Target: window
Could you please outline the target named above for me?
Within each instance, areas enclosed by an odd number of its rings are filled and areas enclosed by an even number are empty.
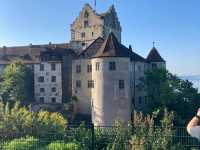
[[[81,86],[81,82],[82,81],[78,80],[76,82],[76,88],[80,88]]]
[[[119,89],[124,89],[125,84],[124,86],[124,80],[119,80]]]
[[[92,72],[92,65],[90,64],[88,65],[87,66],[87,70],[88,74],[90,72]]]
[[[51,65],[51,70],[54,71],[56,70],[56,65],[57,64],[53,63]]]
[[[88,21],[86,19],[84,22],[84,28],[88,27],[89,25]]]
[[[52,103],[56,103],[56,98],[54,97],[52,97],[51,100]]]
[[[94,88],[94,80],[89,80],[88,83],[88,88]]]
[[[76,72],[79,73],[81,72],[81,65],[77,65],[76,68]]]
[[[40,92],[43,93],[45,92],[45,89],[44,88],[40,88]]]
[[[83,46],[87,45],[83,42],[82,45]]]
[[[153,63],[152,66],[153,69],[156,69],[157,68],[157,64]]]
[[[116,70],[116,63],[114,62],[109,62],[109,70]]]
[[[77,81],[76,82],[76,88],[80,88],[81,86],[81,81],[79,80]]]
[[[141,69],[142,70],[140,65],[139,67],[138,65],[138,72],[141,73]]]
[[[40,64],[40,71],[44,71],[44,64]]]
[[[89,14],[86,10],[84,16],[86,18],[90,17],[89,16]]]
[[[141,106],[142,102],[142,97],[139,97],[138,100],[138,102]]]
[[[52,87],[51,90],[52,92],[56,92],[56,87]]]
[[[86,37],[85,36],[85,32],[82,32],[81,35],[82,38]]]
[[[96,62],[96,71],[98,71],[100,67],[100,63],[98,62]]]
[[[41,76],[39,77],[38,78],[38,82],[43,83],[44,82],[44,78],[45,77]]]
[[[94,36],[94,32],[92,32],[92,38]]]
[[[52,76],[51,78],[51,82],[56,82],[56,76]]]
[[[75,40],[75,31],[71,31],[71,39],[74,40]]]
[[[40,103],[44,103],[44,97],[40,97],[39,100]]]

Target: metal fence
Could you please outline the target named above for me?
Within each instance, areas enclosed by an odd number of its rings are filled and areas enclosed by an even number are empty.
[[[163,135],[162,133],[168,133],[166,129],[162,127],[153,127],[152,129],[148,127],[119,127],[115,126],[109,127],[95,127],[92,125],[69,125],[65,133],[60,135],[53,133],[49,133],[44,136],[34,134],[34,130],[35,129],[30,129],[30,131],[33,131],[32,134],[25,135],[25,133],[17,132],[10,133],[5,131],[0,131],[0,149],[3,150],[77,150],[81,149],[86,150],[122,150],[165,150],[172,149],[176,150],[180,149],[191,150],[195,150],[200,149],[200,143],[195,139],[189,136],[186,131],[186,127],[173,127],[173,130],[169,129],[170,134]],[[178,147],[172,148],[163,147],[166,143],[164,142],[168,142],[172,145],[176,145]],[[158,135],[153,133],[158,132]]]

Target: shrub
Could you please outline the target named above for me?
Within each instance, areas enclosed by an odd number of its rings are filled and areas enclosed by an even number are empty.
[[[73,142],[69,143],[65,143],[62,141],[56,141],[52,143],[47,146],[47,150],[80,150],[81,149],[80,145],[77,144]]]
[[[35,135],[41,137],[56,139],[59,138],[63,138],[63,137],[65,133],[67,123],[65,119],[58,113],[50,113],[47,111],[41,111],[36,114],[36,119],[37,117],[35,124],[34,122],[35,131]]]
[[[34,112],[31,111],[25,107],[21,107],[19,103],[16,103],[11,109],[7,102],[6,106],[4,104],[0,102],[0,139],[5,139],[3,140],[23,137],[28,135],[30,136],[47,138],[62,137],[64,136],[66,130],[67,122],[59,113],[50,113],[46,111]]]
[[[38,145],[38,139],[36,139],[32,137],[27,137],[25,138],[15,139],[5,144],[4,144],[2,149],[5,150],[30,150],[37,149]]]
[[[150,149],[154,150],[165,149],[175,150],[178,149],[183,149],[183,147],[179,144],[173,143],[172,138],[173,134],[174,136],[173,125],[173,120],[174,116],[173,112],[168,112],[165,108],[164,115],[164,116],[160,122],[161,122],[161,127],[156,127],[154,123],[154,117],[153,117],[149,115],[145,117],[142,113],[139,113],[135,112],[134,115],[134,133],[131,138],[130,143],[132,145],[132,149],[137,150],[143,150]]]

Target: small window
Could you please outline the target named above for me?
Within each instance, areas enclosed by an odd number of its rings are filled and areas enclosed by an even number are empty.
[[[51,90],[52,92],[56,92],[56,87],[52,87]]]
[[[142,97],[139,97],[138,100],[138,102],[141,106],[142,102]]]
[[[43,83],[44,82],[44,78],[45,77],[41,76],[39,77],[38,78],[38,82]]]
[[[86,21],[88,20],[84,21],[84,28],[88,27],[89,25],[88,21]]]
[[[85,32],[82,32],[81,35],[82,38],[85,38]]]
[[[52,76],[51,78],[51,82],[56,82],[56,76]]]
[[[90,64],[88,65],[87,66],[87,70],[88,74],[90,72],[92,72],[92,65]]]
[[[138,65],[138,72],[141,73],[141,69],[142,70],[140,65],[139,67]]]
[[[81,72],[81,65],[77,65],[76,68],[76,72],[79,73]]]
[[[80,45],[85,46],[86,44],[84,42]]]
[[[86,10],[84,16],[86,18],[90,17],[89,16],[89,14]]]
[[[53,63],[51,65],[51,70],[54,71],[56,70],[56,65],[57,64]]]
[[[40,92],[43,93],[45,92],[45,89],[44,88],[40,88]]]
[[[124,89],[125,84],[124,86],[124,80],[119,80],[119,89]]]
[[[153,69],[156,69],[157,68],[157,64],[153,63],[152,66]]]
[[[92,38],[94,36],[94,32],[92,32]]]
[[[81,82],[82,81],[78,80],[76,82],[76,88],[80,88],[81,86]]]
[[[109,62],[109,70],[116,70],[116,63],[114,62]]]
[[[100,67],[100,62],[96,62],[96,71],[98,71]]]
[[[39,99],[40,103],[44,103],[44,97],[40,97]]]
[[[40,64],[40,71],[44,71],[44,64]]]
[[[88,88],[94,88],[94,80],[89,80],[88,83]]]
[[[51,100],[52,103],[56,103],[56,97],[52,97]]]

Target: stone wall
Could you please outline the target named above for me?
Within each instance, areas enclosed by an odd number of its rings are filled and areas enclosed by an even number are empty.
[[[85,114],[91,114],[91,90],[92,89],[88,88],[88,81],[91,80],[92,80],[92,72],[87,72],[87,65],[92,63],[90,59],[78,59],[73,61],[72,74],[73,72],[72,81],[72,94],[78,98],[79,100],[77,104],[77,109],[78,113]],[[79,73],[76,72],[76,68],[78,64],[79,65],[81,66],[81,72]],[[76,82],[79,81],[81,82],[81,87],[76,87]],[[94,69],[93,67],[92,70]]]

